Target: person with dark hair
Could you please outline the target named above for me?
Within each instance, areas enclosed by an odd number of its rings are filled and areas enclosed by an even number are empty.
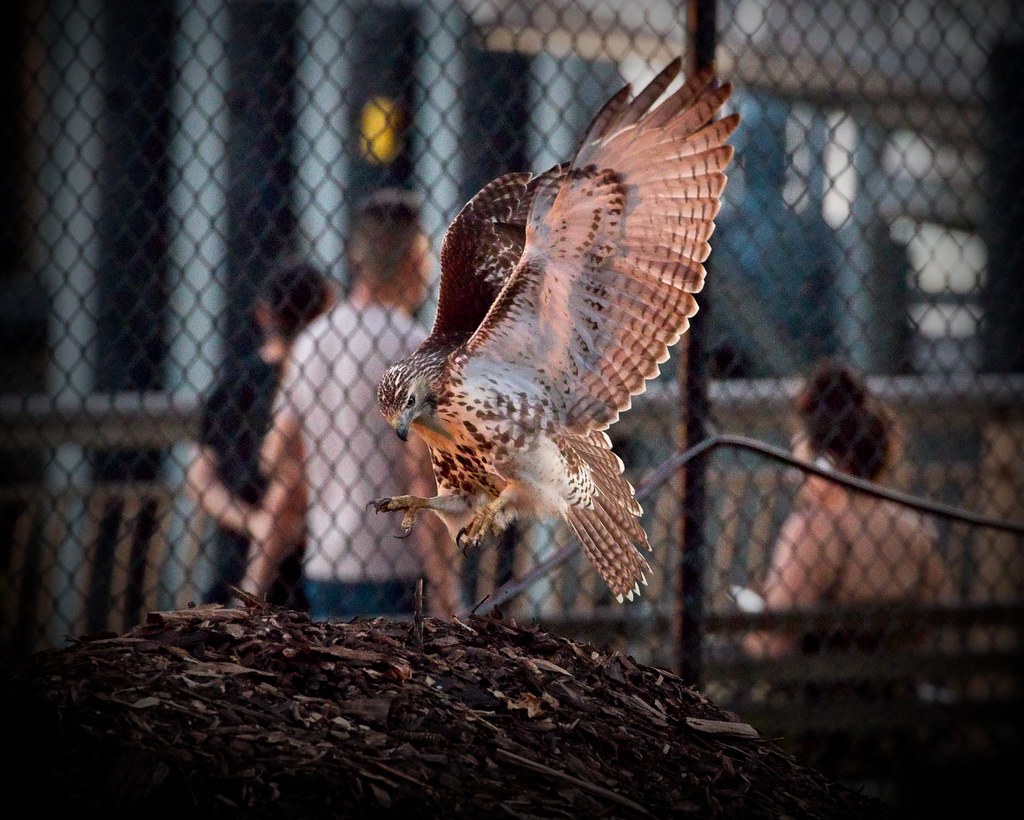
[[[824,459],[827,464],[849,474],[874,481],[894,459],[897,450],[896,423],[888,410],[869,395],[863,382],[849,367],[835,359],[827,358],[818,363],[796,398],[795,407],[803,427],[793,445]]]
[[[951,594],[950,582],[945,563],[938,550],[935,530],[920,514],[900,505],[861,493],[814,474],[807,474],[776,540],[764,584],[760,609],[784,610],[831,604],[937,601]],[[893,463],[899,450],[898,430],[893,414],[870,394],[862,378],[843,362],[830,358],[818,362],[795,399],[795,411],[801,425],[793,440],[793,455],[823,467],[876,482]],[[744,644],[748,652],[777,656],[798,650],[811,655],[823,641],[834,647],[840,642],[881,640],[879,636],[819,635],[792,635],[774,632],[750,634]],[[907,636],[891,636],[900,641]]]
[[[224,370],[203,406],[197,451],[187,470],[186,487],[193,500],[216,522],[211,557],[212,579],[203,593],[203,602],[229,604],[233,598],[229,587],[241,584],[249,556],[250,540],[246,522],[263,500],[268,482],[259,465],[261,445],[270,425],[272,404],[291,345],[301,330],[328,308],[333,298],[331,286],[323,272],[305,261],[287,259],[272,269],[258,291],[253,309],[253,316],[262,338],[258,349]],[[302,531],[297,528],[287,545],[288,557],[283,560],[270,588],[269,601],[301,610],[306,604],[299,583],[302,545]]]
[[[387,188],[371,196],[357,210],[345,248],[350,284],[348,296],[299,334],[274,408],[272,428],[263,450],[264,469],[273,479],[265,502],[247,524],[261,548],[253,550],[242,589],[258,596],[266,595],[276,568],[285,555],[289,520],[285,500],[306,495],[305,520],[307,547],[303,568],[303,587],[314,619],[413,614],[417,582],[424,578],[427,610],[445,616],[458,610],[458,552],[440,522],[432,522],[403,539],[396,539],[394,525],[388,518],[367,513],[367,503],[401,485],[420,495],[433,494],[433,478],[426,447],[402,445],[376,408],[376,387],[388,364],[412,352],[426,334],[426,328],[414,318],[427,293],[430,255],[428,241],[420,222],[418,198],[410,191]]]

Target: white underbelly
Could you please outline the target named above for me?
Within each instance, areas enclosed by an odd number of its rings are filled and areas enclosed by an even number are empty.
[[[562,515],[567,507],[570,488],[567,480],[565,462],[556,445],[549,439],[542,437],[535,440],[528,449],[512,453],[501,463],[496,464],[496,468],[513,486],[514,504],[520,514],[542,517]]]

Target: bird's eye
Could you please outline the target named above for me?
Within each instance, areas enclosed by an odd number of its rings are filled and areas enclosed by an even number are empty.
[[[413,407],[415,403],[415,394],[409,394],[406,404],[406,407],[409,408]]]

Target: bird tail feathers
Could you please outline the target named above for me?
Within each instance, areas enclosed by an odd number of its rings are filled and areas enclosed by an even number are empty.
[[[565,515],[567,522],[580,541],[586,554],[620,602],[625,598],[631,600],[640,593],[640,584],[647,585],[647,576],[652,570],[638,548],[650,549],[646,534],[638,519],[642,509],[636,500],[633,487],[622,475],[622,461],[612,452],[607,436],[600,432],[593,432],[584,437],[574,437],[572,449],[587,467],[593,487],[588,503],[571,504]]]

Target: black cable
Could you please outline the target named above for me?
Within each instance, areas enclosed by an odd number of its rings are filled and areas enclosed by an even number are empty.
[[[1024,536],[1024,523],[977,513],[910,495],[795,457],[787,451],[752,438],[718,433],[707,438],[685,451],[676,453],[652,471],[636,487],[636,497],[641,502],[693,459],[719,447],[725,447],[751,451],[866,494],[891,501],[919,511],[963,522]],[[491,596],[474,607],[472,614],[483,615],[513,599],[531,586],[535,581],[551,572],[579,551],[579,544],[573,541],[520,577],[506,582]]]

